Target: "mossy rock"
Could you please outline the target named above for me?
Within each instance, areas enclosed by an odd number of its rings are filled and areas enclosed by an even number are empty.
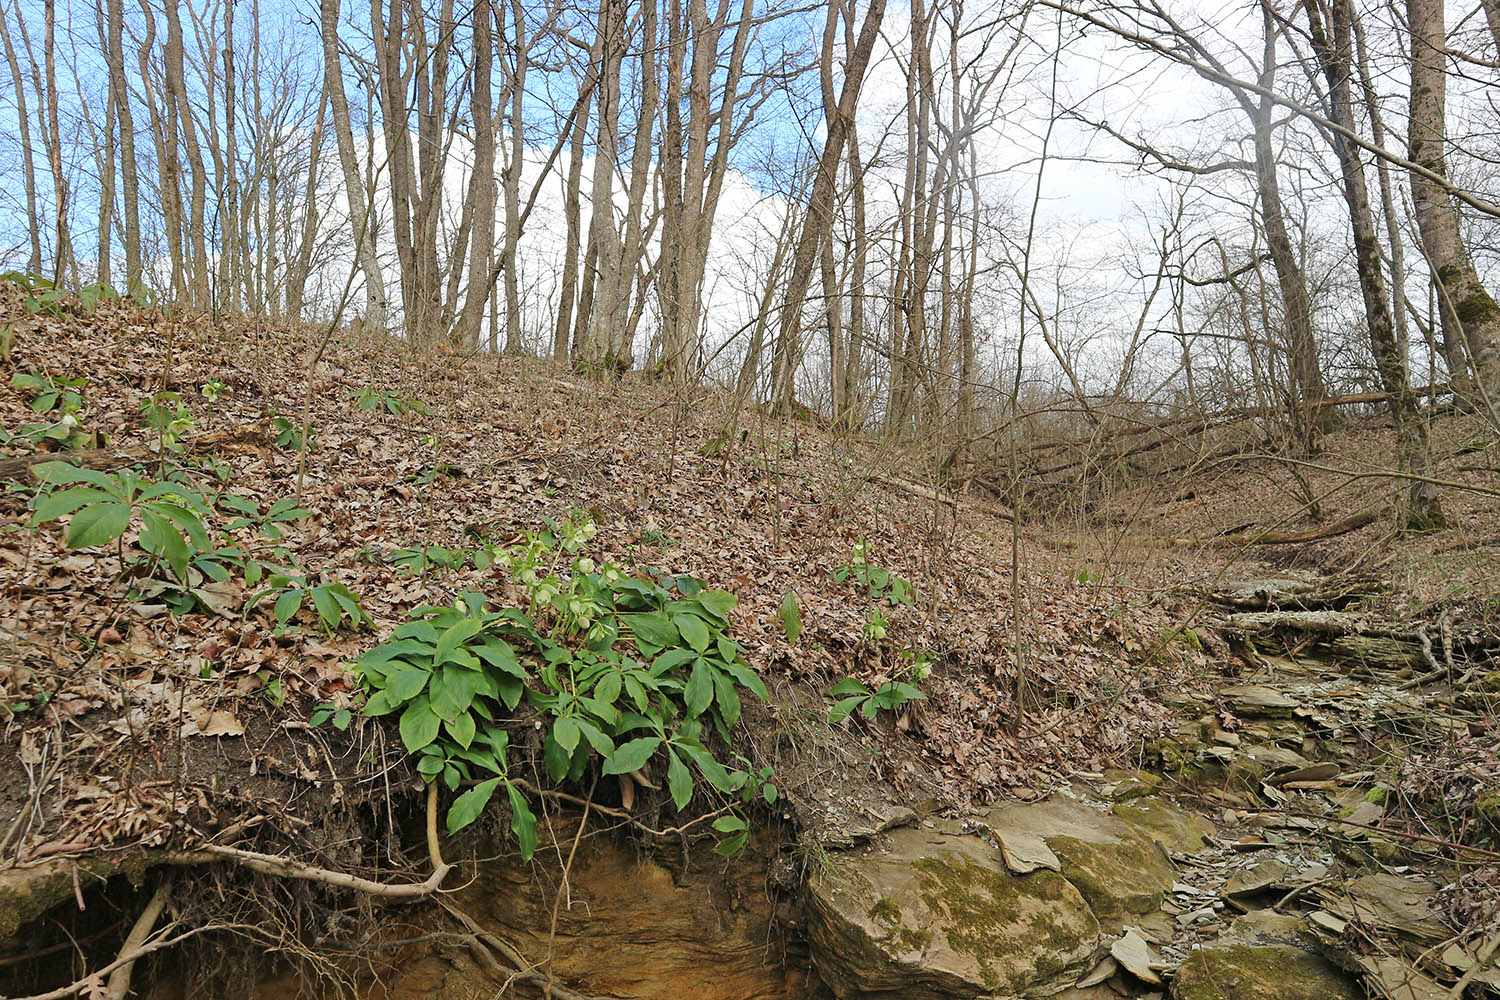
[[[0,944],[11,941],[22,927],[61,905],[75,905],[75,883],[86,890],[118,874],[125,874],[132,883],[139,885],[150,867],[158,862],[149,855],[135,854],[116,860],[79,859],[75,867],[72,861],[45,862],[34,867],[0,870]]]
[[[1062,863],[1062,875],[1083,895],[1103,929],[1116,934],[1125,923],[1138,923],[1137,917],[1158,914],[1162,897],[1174,882],[1175,872],[1160,848],[1135,832],[1129,824],[1084,802],[1055,798],[1036,803],[1000,806],[987,814],[984,821],[994,830],[1021,830],[1041,836]]]
[[[808,888],[808,924],[812,958],[823,983],[839,998],[894,996],[919,1000],[1053,994],[1073,983],[1101,954],[1099,925],[1077,888],[1050,870],[1019,877],[1006,871],[997,849],[979,837],[963,833],[959,824],[940,822],[930,829],[903,828],[891,832],[888,850],[833,851]]]
[[[1170,851],[1180,854],[1193,854],[1204,848],[1206,836],[1214,833],[1214,827],[1206,820],[1181,809],[1162,799],[1152,796],[1116,803],[1109,812],[1148,842],[1159,843]]]
[[[1285,945],[1258,946],[1244,943],[1196,949],[1178,968],[1171,995],[1176,1000],[1362,1000],[1364,994],[1353,981],[1321,958],[1296,947]]]

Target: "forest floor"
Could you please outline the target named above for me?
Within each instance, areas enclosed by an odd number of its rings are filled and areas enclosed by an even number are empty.
[[[1305,467],[1244,456],[1126,485],[1035,488],[1015,509],[982,491],[941,489],[902,449],[768,416],[709,389],[678,390],[639,375],[597,382],[545,361],[441,351],[415,358],[401,343],[339,329],[320,352],[324,331],[225,318],[218,322],[115,302],[34,314],[0,285],[0,319],[13,334],[4,378],[82,379],[74,429],[37,405],[41,382],[0,390],[0,853],[0,868],[26,869],[216,843],[293,853],[327,866],[372,864],[329,817],[362,804],[407,800],[398,827],[419,811],[418,778],[377,720],[310,726],[315,713],[358,708],[348,664],[419,608],[479,590],[501,605],[519,601],[517,586],[498,566],[446,565],[486,544],[509,545],[548,519],[589,517],[598,528],[587,553],[643,573],[689,574],[739,597],[731,630],[771,692],[767,707],[746,710],[749,757],[775,769],[791,822],[825,830],[864,795],[963,809],[1144,765],[1180,727],[1185,692],[1234,725],[1219,689],[1257,664],[1214,630],[1236,585],[1289,576],[1362,596],[1358,614],[1429,637],[1438,655],[1487,656],[1500,636],[1500,446],[1475,417],[1435,421],[1436,478],[1478,489],[1444,491],[1450,529],[1428,536],[1399,536],[1387,511],[1401,483],[1365,474],[1390,470],[1393,437],[1378,416],[1350,419]],[[149,580],[133,526],[117,544],[69,549],[61,522],[33,525],[40,457],[190,484],[211,498],[218,541],[274,563],[290,556],[316,581],[346,585],[369,621],[327,628],[310,600],[286,625],[240,576],[193,578],[191,600],[169,579]],[[874,719],[827,724],[825,691],[849,675],[872,687],[908,674],[915,652],[934,657],[923,700]],[[909,583],[914,601],[895,604],[837,576],[852,563],[880,568]],[[1489,703],[1471,750],[1493,757],[1500,735]],[[1355,530],[1311,538],[1371,508],[1379,514]],[[1493,845],[1499,832],[1467,819],[1464,837]],[[783,608],[793,592],[802,631],[790,642]],[[0,924],[0,939],[36,913],[20,909]],[[276,502],[303,509],[307,516],[275,522]],[[883,639],[867,639],[875,613],[889,619]],[[653,823],[671,807],[656,799],[642,806]],[[1260,545],[1269,530],[1309,540]],[[304,455],[294,435],[304,423],[313,433]],[[1321,521],[1306,512],[1308,494],[1321,497]]]

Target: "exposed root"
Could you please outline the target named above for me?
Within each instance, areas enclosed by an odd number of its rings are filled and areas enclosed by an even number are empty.
[[[121,954],[128,954],[137,950],[148,941],[165,906],[169,896],[171,884],[170,879],[163,879],[159,884],[127,935],[121,949]],[[134,962],[128,962],[110,972],[106,988],[102,995],[105,1000],[124,1000],[129,994]]]
[[[427,809],[427,839],[432,871],[429,877],[421,883],[390,884],[362,878],[346,873],[301,864],[275,855],[216,845],[203,845],[195,853],[213,855],[231,860],[254,871],[284,877],[312,881],[338,888],[353,890],[377,897],[391,899],[412,899],[429,895],[437,891],[452,867],[442,859],[437,824],[438,806],[437,802],[438,788],[435,782],[428,786]]]

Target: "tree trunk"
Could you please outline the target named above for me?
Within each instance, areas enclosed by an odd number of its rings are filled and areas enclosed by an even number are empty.
[[[38,213],[36,179],[30,130],[30,115],[20,63],[9,31],[4,4],[0,4],[0,37],[14,85],[27,215],[27,226],[30,248],[26,269],[28,274],[40,275],[42,271],[42,251],[41,242],[42,222]],[[17,16],[21,15],[18,7]]]
[[[1399,455],[1406,470],[1417,477],[1431,478],[1430,448],[1427,429],[1418,410],[1418,397],[1412,392],[1407,373],[1407,359],[1400,355],[1387,297],[1380,250],[1359,149],[1344,132],[1329,132],[1340,167],[1343,193],[1350,213],[1357,269],[1374,359],[1397,427]],[[1318,3],[1309,0],[1305,4],[1314,49],[1326,77],[1331,120],[1352,134],[1356,127],[1351,98],[1353,9],[1351,0],[1332,0],[1327,11],[1328,31]],[[1445,524],[1438,493],[1434,485],[1414,478],[1399,515],[1402,528],[1421,531],[1437,529]]]
[[[1492,405],[1500,400],[1500,307],[1480,282],[1460,232],[1458,212],[1444,187],[1413,170],[1409,173],[1418,230],[1437,290],[1443,325],[1445,354],[1455,392],[1474,391],[1468,380],[1471,374]],[[1408,159],[1439,177],[1446,177],[1446,66],[1446,36],[1443,0],[1406,0],[1411,37],[1411,76]]]
[[[376,222],[373,207],[367,204],[365,189],[354,144],[348,106],[344,91],[338,45],[339,0],[321,0],[321,33],[324,62],[324,87],[331,106],[335,135],[349,206],[355,259],[363,273],[366,303],[364,322],[369,327],[383,332],[387,324],[388,301],[375,249]]]
[[[886,0],[871,0],[856,45],[848,54],[836,117],[827,123],[827,136],[818,161],[801,233],[793,255],[791,272],[783,298],[773,369],[772,405],[789,408],[793,400],[793,387],[802,311],[823,232],[831,223],[838,169],[847,135],[853,129],[854,111],[886,7]]]

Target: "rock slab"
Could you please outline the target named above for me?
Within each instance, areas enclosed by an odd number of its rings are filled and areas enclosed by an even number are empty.
[[[912,1000],[964,1000],[991,996],[1051,995],[1074,984],[1102,955],[1099,924],[1080,892],[1059,874],[1045,869],[1021,877],[1008,871],[997,847],[954,822],[936,821],[929,827],[895,829],[884,847],[832,853],[809,884],[808,922],[812,959],[821,980],[841,1000],[898,996]]]

